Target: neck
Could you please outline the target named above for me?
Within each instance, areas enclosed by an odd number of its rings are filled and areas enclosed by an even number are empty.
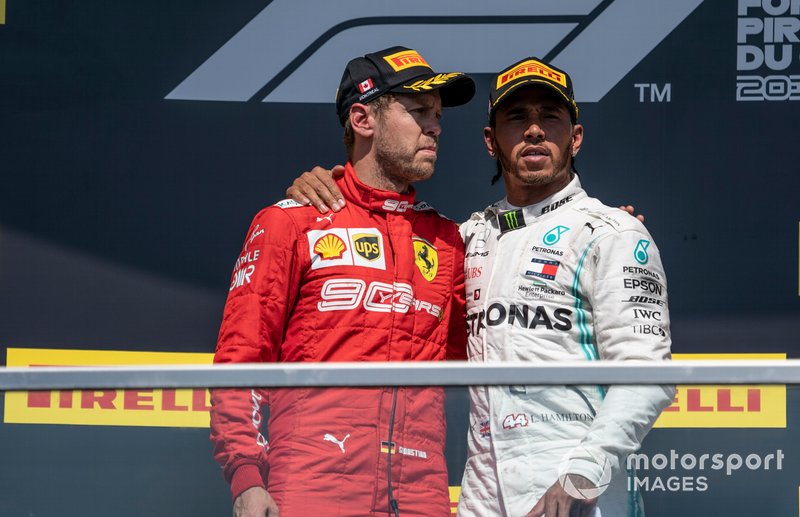
[[[379,165],[372,154],[365,154],[359,157],[354,156],[351,161],[354,170],[359,180],[366,185],[376,189],[400,193],[406,193],[409,189],[409,183],[396,179],[396,175],[391,175]]]
[[[570,173],[549,183],[541,185],[534,185],[522,184],[510,185],[514,180],[507,175],[503,178],[506,182],[507,192],[507,199],[509,203],[515,206],[522,207],[532,205],[541,201],[551,196],[566,187],[573,178],[573,172]]]

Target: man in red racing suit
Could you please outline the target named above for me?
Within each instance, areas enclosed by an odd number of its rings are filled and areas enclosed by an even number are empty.
[[[348,204],[341,212],[321,217],[316,208],[285,200],[262,210],[253,221],[233,273],[214,363],[352,361],[387,361],[465,359],[464,251],[457,225],[416,199],[411,185],[398,192],[371,187],[361,180],[358,152],[338,184]],[[254,486],[265,490],[283,517],[318,515],[335,516],[398,515],[407,516],[445,516],[450,514],[444,446],[445,442],[444,393],[441,388],[297,388],[289,389],[212,389],[211,437],[215,456],[230,483],[234,500]],[[261,410],[269,405],[268,439],[262,434]],[[440,91],[405,97],[433,99],[440,103]],[[405,109],[394,99],[386,110]],[[426,77],[433,73],[427,65],[422,70]],[[441,104],[449,105],[443,89]]]

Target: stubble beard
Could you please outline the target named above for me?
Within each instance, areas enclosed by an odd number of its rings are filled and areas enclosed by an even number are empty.
[[[376,147],[375,159],[378,166],[383,172],[387,179],[398,180],[409,184],[429,179],[434,174],[435,158],[431,159],[418,158],[415,150],[398,149],[397,145],[385,139],[381,139],[375,143]]]
[[[567,168],[569,157],[569,143],[561,151],[559,160],[553,163],[553,169],[549,174],[523,173],[518,165],[519,161],[519,156],[512,162],[502,150],[495,141],[495,146],[498,150],[499,160],[503,171],[527,186],[541,186],[548,185],[557,179],[560,173]]]

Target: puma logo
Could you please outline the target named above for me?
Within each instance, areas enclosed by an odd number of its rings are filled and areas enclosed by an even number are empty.
[[[349,432],[341,441],[331,434],[326,433],[323,438],[324,441],[329,441],[336,444],[340,449],[343,455],[345,452],[344,442],[350,437]]]
[[[324,220],[328,220],[329,223],[332,224],[332,219],[334,215],[333,213],[332,213],[327,216],[323,217],[318,217],[316,218],[316,222],[320,222]]]
[[[591,230],[591,234],[593,234],[595,230],[604,225],[599,225],[598,227],[594,227],[591,223],[587,222],[586,222],[584,226],[589,228]]]

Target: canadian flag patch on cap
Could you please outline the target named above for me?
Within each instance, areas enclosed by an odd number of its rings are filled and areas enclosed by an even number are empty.
[[[361,82],[358,86],[359,92],[363,94],[364,93],[372,89],[373,87],[373,83],[371,79],[372,78],[367,78],[367,79]]]

